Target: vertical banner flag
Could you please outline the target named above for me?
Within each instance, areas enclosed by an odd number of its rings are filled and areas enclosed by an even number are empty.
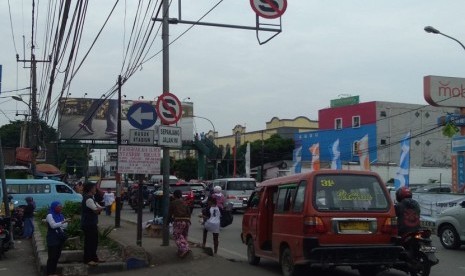
[[[298,146],[300,147],[295,148],[293,152],[293,161],[294,173],[301,173],[301,160],[302,146]]]
[[[369,149],[368,137],[368,133],[363,138],[358,141],[358,152],[357,152],[359,159],[360,165],[360,169],[363,171],[370,171]]]
[[[309,149],[309,150],[311,154],[311,167],[312,171],[318,171],[320,168],[320,163],[319,156],[320,154],[319,143],[314,143]]]
[[[410,158],[410,132],[408,132],[401,142],[401,152],[399,166],[394,182],[395,188],[396,190],[401,187],[404,186],[408,187],[409,185],[409,180]]]
[[[332,144],[331,144],[329,149],[330,151],[332,161],[331,162],[331,169],[341,170],[342,169],[342,165],[340,157],[339,143],[339,139],[338,139]]]
[[[248,177],[249,178],[251,173],[250,162],[250,143],[247,143],[246,149],[245,160],[245,165],[246,177]]]

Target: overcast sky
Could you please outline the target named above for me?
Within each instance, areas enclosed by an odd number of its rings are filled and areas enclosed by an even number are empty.
[[[465,50],[457,43],[445,37],[426,33],[423,28],[430,25],[449,35],[465,42],[465,2],[461,0],[434,1],[430,0],[391,0],[387,1],[335,0],[291,0],[282,18],[283,32],[266,44],[259,46],[254,31],[196,26],[170,47],[170,91],[182,99],[190,97],[194,104],[194,114],[211,119],[220,136],[231,134],[235,124],[245,125],[248,131],[264,129],[265,123],[275,116],[284,119],[292,119],[301,115],[317,121],[318,110],[329,106],[330,100],[345,95],[360,95],[360,101],[385,101],[426,104],[423,95],[423,75],[433,75],[459,77],[465,76]],[[128,38],[138,0],[122,0],[85,63],[71,84],[70,97],[82,97],[86,92],[89,97],[98,98],[114,84],[121,71],[124,43]],[[0,5],[0,62],[3,66],[2,91],[30,86],[28,69],[17,68],[7,3],[10,2],[15,41],[18,54],[23,55],[22,36],[26,36],[26,47],[30,46],[32,0],[1,0]],[[162,56],[159,55],[146,63],[122,88],[130,100],[141,96],[151,100],[162,93]],[[251,26],[255,25],[255,15],[248,0],[225,0],[202,21]],[[90,1],[79,57],[80,60],[101,26],[115,1],[106,0]],[[218,1],[215,0],[182,0],[183,19],[196,21]],[[22,118],[14,114],[28,109],[25,105],[8,98],[0,98],[0,125]],[[196,132],[209,131],[211,127],[207,120],[196,118]],[[189,25],[170,25],[171,40],[187,29]],[[46,1],[40,1],[38,23],[42,27],[46,19]],[[36,41],[39,53],[44,39],[44,30],[39,29]],[[157,53],[161,48],[161,37],[158,37],[150,53]],[[175,0],[171,10],[171,17],[176,17],[177,7]],[[14,95],[23,92],[1,93],[1,97]],[[260,37],[264,39],[271,33],[261,32]],[[57,88],[53,96],[58,97]],[[27,59],[31,53],[27,50]]]

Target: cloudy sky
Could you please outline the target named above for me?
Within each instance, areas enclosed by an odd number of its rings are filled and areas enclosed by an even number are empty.
[[[189,97],[194,102],[196,115],[209,118],[214,124],[220,136],[229,135],[236,124],[246,125],[248,131],[261,130],[273,116],[289,120],[301,115],[317,121],[318,110],[329,106],[330,100],[346,95],[360,95],[361,101],[386,101],[424,104],[422,78],[426,75],[465,77],[465,50],[457,43],[445,37],[426,33],[423,28],[430,25],[449,35],[465,42],[465,2],[461,0],[434,1],[430,0],[391,0],[387,1],[337,0],[291,0],[282,18],[282,33],[264,45],[259,45],[254,31],[198,26],[193,28],[170,46],[170,91],[182,99]],[[87,97],[98,98],[112,87],[121,71],[122,63],[138,1],[132,0],[121,0],[104,30],[70,86],[71,97],[81,97],[87,92]],[[29,87],[29,69],[22,69],[22,63],[17,66],[15,54],[23,55],[23,34],[27,48],[31,45],[31,0],[1,0],[0,5],[0,62],[3,66],[2,91]],[[144,98],[151,100],[162,93],[162,56],[158,55],[145,63],[124,85],[123,92],[130,99]],[[201,21],[250,26],[255,25],[255,15],[248,0],[224,0]],[[81,61],[116,0],[94,0],[89,3],[78,59]],[[24,104],[8,97],[26,91],[1,93],[0,98],[0,125],[22,118],[14,115],[28,110]],[[186,20],[197,21],[219,0],[182,0],[182,17]],[[47,1],[39,1],[38,29],[36,39],[37,53],[42,53],[47,15]],[[187,25],[170,25],[170,40],[174,40],[190,26]],[[207,121],[197,117],[195,121],[196,132],[207,131],[212,128]],[[152,55],[161,50],[161,37],[159,33],[148,55]],[[176,0],[171,7],[171,17],[176,17],[178,8]],[[57,85],[52,97],[58,97],[62,83]],[[266,39],[271,33],[260,32],[260,39]],[[12,33],[8,3],[10,4],[13,29]],[[57,78],[63,80],[63,74],[59,73]],[[30,49],[25,56],[30,58]]]

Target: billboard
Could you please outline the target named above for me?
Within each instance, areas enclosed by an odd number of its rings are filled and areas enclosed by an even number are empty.
[[[436,76],[424,76],[424,97],[427,102],[431,105],[436,106],[459,107],[465,107],[465,78],[446,77]]]
[[[116,141],[117,137],[118,101],[115,99],[109,99],[101,98],[97,99],[87,98],[60,98],[58,108],[58,114],[59,118],[58,125],[58,129],[61,139],[67,140],[71,139],[80,140],[111,140]],[[193,102],[182,102],[182,106],[183,112],[182,117],[176,125],[182,129],[182,133],[181,137],[183,141],[191,141],[194,139],[193,118]],[[122,115],[121,118],[121,131],[122,135],[121,139],[124,144],[130,138],[130,130],[135,128],[129,124],[126,116],[130,107],[136,103],[145,102],[155,106],[155,102],[148,101],[123,100],[121,104]],[[158,119],[154,126],[150,127],[156,134],[160,124]],[[159,138],[155,135],[155,141]]]

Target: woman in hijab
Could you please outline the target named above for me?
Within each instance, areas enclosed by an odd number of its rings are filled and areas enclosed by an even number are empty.
[[[59,258],[60,258],[65,239],[63,239],[64,231],[68,225],[69,219],[65,219],[62,213],[62,204],[58,201],[53,201],[50,207],[49,214],[45,217],[48,225],[47,238],[48,251],[47,270],[47,275],[56,275],[57,265]]]

